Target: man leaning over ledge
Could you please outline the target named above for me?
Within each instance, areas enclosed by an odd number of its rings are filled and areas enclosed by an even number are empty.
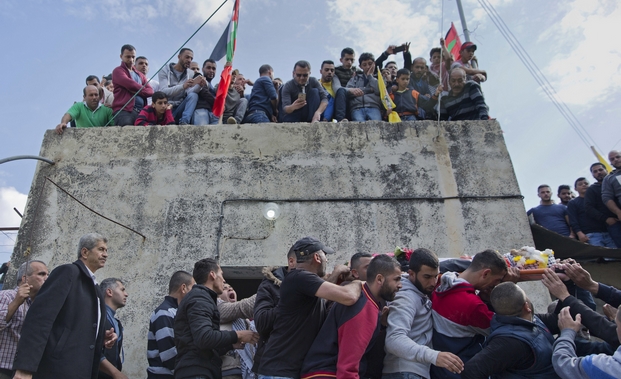
[[[75,119],[76,127],[81,128],[114,125],[112,109],[100,103],[100,96],[98,88],[93,85],[87,85],[83,90],[83,102],[74,104],[63,116],[60,123],[55,128],[57,134],[62,134],[67,127],[67,124]]]

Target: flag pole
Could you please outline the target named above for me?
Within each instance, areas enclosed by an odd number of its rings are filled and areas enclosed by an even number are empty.
[[[469,31],[467,27],[466,21],[462,5],[461,0],[456,0],[457,5],[460,18],[464,35],[466,42],[470,42],[470,38]]]
[[[471,42],[469,31],[467,27],[466,21],[462,5],[461,0],[456,0],[457,5],[460,18],[464,35],[466,42]],[[478,64],[474,59],[471,63],[471,64],[473,68],[478,68]]]

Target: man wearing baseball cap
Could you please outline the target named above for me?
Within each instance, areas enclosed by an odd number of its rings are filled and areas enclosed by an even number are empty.
[[[276,309],[276,317],[273,330],[267,343],[258,372],[260,379],[285,378],[299,378],[304,358],[308,352],[327,315],[327,310],[324,299],[348,306],[355,304],[361,293],[361,282],[357,280],[345,286],[339,286],[321,279],[326,274],[327,254],[334,254],[334,250],[326,246],[314,237],[306,237],[297,241],[292,248],[295,253],[297,263],[296,268],[291,270],[282,282],[280,290],[280,300]]]
[[[476,51],[477,47],[473,42],[467,42],[462,45],[460,51],[460,59],[455,61],[451,66],[451,69],[458,67],[462,68],[466,72],[467,76],[467,80],[472,80],[478,83],[483,82],[487,80],[487,74],[485,70],[481,70],[475,67],[478,67],[478,62],[476,56],[474,56],[474,52]],[[472,63],[474,63],[474,67],[473,67]]]

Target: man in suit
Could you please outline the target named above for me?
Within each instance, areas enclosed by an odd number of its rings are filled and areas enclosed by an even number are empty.
[[[81,236],[78,247],[78,260],[70,264],[62,265],[53,270],[48,279],[41,288],[26,317],[19,342],[13,367],[16,371],[13,379],[48,378],[61,378],[70,379],[97,378],[104,345],[108,348],[114,344],[116,336],[113,330],[104,330],[106,310],[102,295],[97,285],[94,273],[105,265],[107,258],[107,239],[96,232]]]

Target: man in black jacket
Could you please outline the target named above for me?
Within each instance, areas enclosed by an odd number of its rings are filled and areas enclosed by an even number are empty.
[[[603,179],[609,174],[606,168],[602,163],[598,162],[590,165],[590,170],[593,176],[597,180],[588,189],[585,195],[584,203],[585,213],[591,218],[599,221],[605,223],[608,233],[601,237],[610,239],[614,242],[604,246],[612,248],[621,247],[621,234],[618,232],[621,221],[617,217],[604,203],[601,196]]]
[[[100,361],[104,345],[109,348],[117,339],[112,330],[104,331],[106,313],[103,299],[95,278],[94,272],[104,267],[107,259],[107,239],[98,233],[89,233],[80,238],[78,249],[78,260],[70,264],[61,265],[52,271],[29,310],[24,323],[13,367],[16,371],[14,378],[18,379],[43,378],[61,378],[70,379],[97,378]]]
[[[216,261],[210,258],[205,258],[195,263],[193,275],[196,284],[184,298],[179,305],[174,323],[175,344],[177,351],[177,360],[174,373],[176,379],[189,378],[221,379],[221,355],[232,349],[244,348],[245,343],[256,343],[258,339],[258,333],[248,330],[234,331],[220,331],[220,318],[217,306],[217,297],[223,292],[224,280],[222,271]]]
[[[254,318],[255,326],[260,336],[255,354],[253,368],[253,372],[258,373],[261,358],[270,335],[273,329],[274,322],[276,318],[276,313],[275,311],[280,299],[280,286],[286,275],[291,269],[295,268],[296,260],[295,252],[292,247],[287,254],[288,265],[281,267],[265,267],[263,270],[264,278],[257,291],[254,309]]]

